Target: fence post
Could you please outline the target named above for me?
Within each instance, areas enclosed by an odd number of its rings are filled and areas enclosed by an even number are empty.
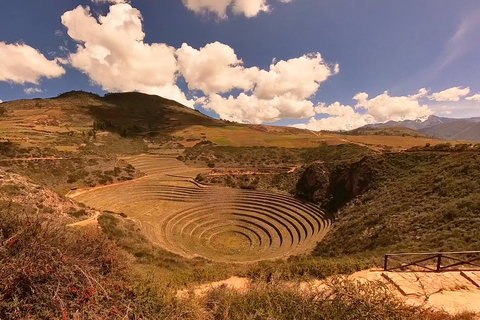
[[[441,268],[441,260],[442,254],[438,254],[437,259],[437,263],[436,272],[440,272]]]
[[[388,256],[389,255],[385,254],[384,263],[384,271],[387,271],[388,267]]]

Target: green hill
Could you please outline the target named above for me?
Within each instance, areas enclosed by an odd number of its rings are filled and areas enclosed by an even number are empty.
[[[324,241],[317,246],[316,254],[332,256],[355,254],[382,254],[388,252],[418,252],[479,250],[480,243],[480,152],[410,153],[386,154],[368,159],[370,169],[368,175],[371,182],[367,190],[338,211],[334,228]]]

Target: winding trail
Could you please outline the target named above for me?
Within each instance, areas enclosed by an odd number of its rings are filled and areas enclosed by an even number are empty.
[[[96,210],[95,214],[88,218],[84,220],[75,223],[69,224],[68,223],[67,227],[81,227],[89,225],[94,225],[98,224],[98,217],[100,216],[100,212]]]

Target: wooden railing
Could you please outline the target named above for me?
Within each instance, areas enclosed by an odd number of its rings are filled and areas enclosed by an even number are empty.
[[[426,253],[412,253],[386,254],[384,262],[384,271],[416,271],[431,272],[454,271],[480,270],[480,251],[466,251],[462,252],[448,252]]]

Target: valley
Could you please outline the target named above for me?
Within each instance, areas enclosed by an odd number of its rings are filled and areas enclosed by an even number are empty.
[[[440,310],[420,309],[404,304],[388,290],[349,281],[331,288],[342,299],[334,303],[325,297],[326,291],[301,294],[289,285],[321,280],[382,266],[384,253],[478,250],[480,235],[480,146],[473,141],[435,139],[412,129],[393,127],[364,128],[349,132],[318,132],[286,127],[240,124],[214,119],[167,99],[138,93],[109,94],[103,97],[83,92],[70,92],[51,99],[14,101],[1,104],[6,110],[0,117],[0,183],[0,257],[15,273],[1,290],[11,292],[27,276],[31,289],[48,295],[59,280],[66,289],[58,294],[78,312],[96,312],[90,305],[72,297],[79,291],[105,310],[104,317],[114,317],[114,306],[123,313],[133,312],[141,318],[176,318],[182,308],[192,308],[192,319],[209,308],[210,298],[233,303],[246,298],[253,307],[257,298],[266,300],[282,296],[298,299],[298,306],[315,304],[316,308],[356,308],[356,303],[370,302],[367,312],[377,312],[377,319],[476,319],[467,311],[447,314]],[[220,288],[191,300],[192,305],[176,300],[176,290],[187,290],[206,283],[226,280],[233,276],[246,278],[255,285],[246,293]],[[21,267],[25,259],[40,262],[26,269]],[[39,251],[29,251],[37,241],[43,245]],[[112,305],[106,296],[115,296],[119,305]],[[391,307],[387,311],[379,307],[383,300]],[[9,273],[3,269],[0,276],[7,277]],[[58,310],[51,306],[44,310]]]

